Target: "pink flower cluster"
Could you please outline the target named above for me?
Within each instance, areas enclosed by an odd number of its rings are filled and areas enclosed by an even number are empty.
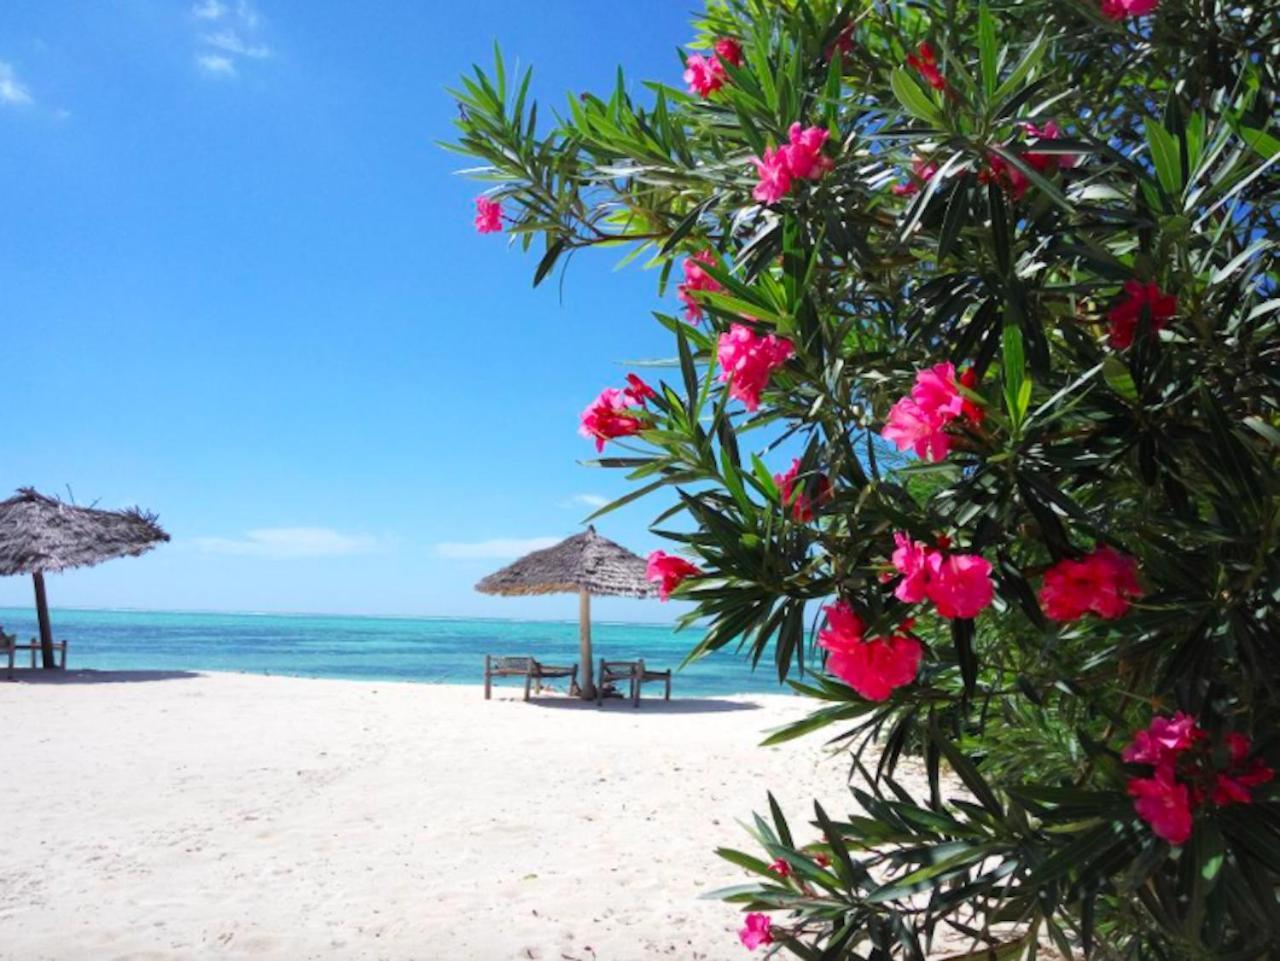
[[[1156,716],[1147,729],[1136,733],[1132,742],[1121,754],[1125,762],[1153,767],[1152,776],[1128,779],[1127,788],[1137,814],[1150,825],[1154,833],[1175,846],[1183,845],[1191,836],[1195,811],[1210,803],[1215,806],[1251,803],[1254,789],[1273,780],[1274,772],[1262,758],[1250,758],[1252,743],[1248,737],[1238,732],[1228,732],[1223,739],[1227,761],[1225,768],[1217,766],[1209,737],[1188,714],[1177,712],[1172,718]]]
[[[703,571],[691,563],[678,556],[668,554],[660,550],[654,550],[647,559],[646,574],[647,580],[658,585],[660,600],[665,602],[673,591],[687,578],[701,576]]]
[[[839,54],[846,58],[855,53],[856,49],[853,38],[855,23],[849,22],[839,30],[834,39],[829,43],[824,52],[827,61],[834,59],[835,55]]]
[[[744,927],[739,930],[739,938],[744,947],[753,951],[759,947],[768,945],[773,943],[772,927],[769,917],[762,913],[750,913],[746,915]]]
[[[774,475],[774,480],[778,487],[784,509],[789,506],[793,519],[798,522],[805,523],[811,522],[815,516],[812,499],[805,493],[803,485],[797,483],[801,462],[797,457],[786,472]],[[817,492],[819,503],[825,503],[832,499],[834,492],[830,481],[825,475],[819,474],[816,479]]]
[[[937,172],[938,168],[935,164],[926,161],[920,158],[915,158],[912,162],[912,174],[905,183],[895,184],[890,191],[897,196],[908,196],[913,195],[919,191],[923,185],[927,184]]]
[[[728,80],[728,76],[724,66],[725,61],[736,67],[742,64],[742,47],[736,39],[726,37],[717,39],[713,46],[714,54],[706,56],[694,53],[686,58],[686,67],[683,77],[690,90],[704,98],[721,89]]]
[[[894,534],[896,547],[891,558],[894,568],[904,576],[893,591],[897,598],[907,603],[916,603],[926,599],[933,602],[939,615],[948,618],[971,618],[990,605],[994,594],[990,563],[978,555],[947,552],[914,540],[906,533],[898,532]]]
[[[997,155],[990,155],[986,168],[979,173],[980,182],[995,182],[1006,190],[1015,201],[1023,198],[1031,182],[1022,171]],[[1068,169],[1076,165],[1079,158],[1073,155],[1040,153],[1035,151],[1027,151],[1021,155],[1026,164],[1042,174],[1046,174],[1054,167]],[[1063,131],[1054,120],[1048,120],[1042,128],[1028,122],[1022,125],[1024,131],[1035,140],[1046,140],[1061,139]]]
[[[715,254],[710,250],[703,250],[684,260],[682,266],[684,281],[677,286],[677,294],[684,307],[685,319],[692,323],[698,323],[704,316],[703,308],[694,295],[698,291],[717,292],[723,290],[723,286],[703,268],[708,265],[715,265],[717,261]]]
[[[1055,621],[1066,622],[1078,620],[1091,612],[1104,619],[1117,619],[1129,610],[1131,599],[1143,596],[1137,577],[1137,560],[1104,545],[1078,560],[1067,559],[1059,562],[1046,572],[1039,598],[1041,607],[1047,617]]]
[[[499,203],[482,196],[475,200],[476,210],[474,221],[475,229],[482,234],[499,232],[503,231],[502,218],[502,209]]]
[[[928,42],[920,42],[916,54],[908,54],[906,61],[908,65],[918,72],[931,88],[938,91],[946,91],[948,84],[938,68],[935,54],[932,47]]]
[[[775,148],[767,148],[762,158],[751,158],[760,179],[753,191],[753,197],[762,204],[776,203],[789,192],[795,180],[806,179],[819,179],[834,166],[832,161],[821,152],[829,136],[828,129],[815,126],[803,127],[797,122],[789,127],[789,143]]]
[[[1150,329],[1153,334],[1167,326],[1168,322],[1177,312],[1177,299],[1174,295],[1166,294],[1154,283],[1146,283],[1136,280],[1129,280],[1123,285],[1124,298],[1112,307],[1108,313],[1109,329],[1108,342],[1113,349],[1122,350],[1131,346],[1144,309],[1148,311]]]
[[[582,436],[595,439],[597,452],[602,451],[606,440],[634,435],[652,426],[652,419],[645,407],[646,402],[656,396],[656,392],[635,374],[627,374],[628,387],[621,389],[605,388],[581,414],[579,432]]]
[[[945,459],[950,450],[951,439],[945,427],[957,418],[963,417],[976,426],[984,417],[983,409],[960,393],[960,386],[972,391],[976,386],[976,373],[969,367],[958,378],[953,363],[945,362],[917,373],[915,383],[910,394],[899,399],[890,410],[882,435],[900,450],[913,449],[918,457],[937,462]]]
[[[1101,12],[1103,16],[1113,20],[1119,20],[1129,17],[1142,16],[1152,12],[1157,8],[1159,0],[1101,0]]]
[[[923,645],[909,633],[911,621],[904,622],[890,637],[865,638],[865,624],[846,602],[842,600],[824,608],[828,624],[818,635],[819,645],[828,651],[827,669],[869,701],[882,701],[888,698],[894,689],[911,683],[916,677],[923,654]]]
[[[717,355],[721,370],[719,381],[728,382],[730,396],[742,401],[748,410],[753,412],[759,408],[760,395],[775,370],[783,365],[795,353],[791,341],[772,334],[760,335],[744,324],[734,323],[727,332],[721,334],[718,341]]]

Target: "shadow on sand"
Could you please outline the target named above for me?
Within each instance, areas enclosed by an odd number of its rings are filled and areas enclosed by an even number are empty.
[[[630,716],[641,716],[647,714],[659,714],[672,715],[717,713],[759,710],[761,705],[753,702],[735,701],[712,698],[674,698],[669,701],[658,699],[642,698],[638,708],[633,707],[629,699],[613,697],[606,698],[599,710],[611,713],[624,713]],[[536,696],[527,703],[533,706],[552,709],[597,711],[596,701],[564,696]]]
[[[195,672],[176,670],[153,670],[109,671],[84,669],[54,670],[15,668],[13,683],[60,685],[133,683],[195,678],[201,676]],[[8,683],[3,665],[0,665],[0,686]]]

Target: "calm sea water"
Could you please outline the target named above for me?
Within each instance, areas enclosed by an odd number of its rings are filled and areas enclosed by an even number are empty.
[[[554,664],[578,662],[577,623],[491,619],[409,618],[57,610],[51,613],[56,638],[69,641],[69,667],[108,670],[207,670],[367,680],[400,680],[474,684],[482,682],[483,654],[527,654]],[[597,623],[593,627],[594,656],[615,659],[643,658],[651,666],[676,668],[699,637],[692,629],[678,634],[667,626]],[[719,651],[675,674],[673,695],[709,695],[749,692],[783,692],[769,664],[754,673],[745,658],[730,651]],[[0,627],[25,639],[37,633],[34,610],[0,607]]]

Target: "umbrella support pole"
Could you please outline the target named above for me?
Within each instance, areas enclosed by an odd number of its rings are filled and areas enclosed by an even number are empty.
[[[46,591],[42,572],[35,572],[33,576],[35,599],[40,635],[42,666],[46,669],[52,669],[56,667],[52,632],[48,609]]]
[[[581,680],[580,685],[581,697],[590,700],[595,698],[594,671],[592,657],[590,594],[586,589],[579,589],[579,611],[580,629],[579,633],[581,666],[579,676]]]

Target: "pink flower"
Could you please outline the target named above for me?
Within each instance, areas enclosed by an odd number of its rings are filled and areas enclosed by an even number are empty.
[[[646,570],[646,579],[659,585],[659,598],[663,601],[667,601],[670,595],[686,578],[700,576],[704,573],[699,568],[680,557],[667,554],[660,550],[655,550],[648,556]]]
[[[474,222],[477,232],[484,234],[503,231],[502,218],[502,209],[500,204],[486,197],[480,197],[475,200],[476,212]]]
[[[691,53],[686,59],[686,68],[682,77],[691,91],[704,98],[719,90],[727,80],[727,75],[717,56],[705,56]]]
[[[962,414],[975,426],[980,425],[985,417],[985,409],[980,405],[961,395],[962,399]],[[960,373],[959,384],[967,390],[973,392],[977,392],[978,379],[976,369],[972,366],[968,366]]]
[[[815,516],[812,499],[804,492],[803,486],[796,483],[801,463],[797,457],[785,473],[774,475],[774,480],[778,487],[783,507],[790,506],[793,519],[803,523],[811,522]],[[830,500],[834,495],[831,483],[824,475],[819,474],[816,479],[819,501],[824,503]]]
[[[753,190],[753,198],[763,204],[772,204],[782,199],[790,190],[792,181],[783,149],[767,147],[762,158],[751,158],[757,170],[759,181]]]
[[[830,132],[825,128],[815,126],[802,128],[800,123],[796,122],[789,127],[789,144],[779,148],[792,178],[799,179],[818,179],[833,167],[832,161],[821,153]]]
[[[924,649],[918,640],[902,631],[886,638],[864,639],[864,624],[846,601],[840,601],[823,609],[827,616],[827,627],[818,634],[819,645],[828,651],[827,669],[867,699],[875,702],[887,699],[895,688],[911,683],[916,677]]]
[[[1149,323],[1152,333],[1164,328],[1177,311],[1177,300],[1175,296],[1162,292],[1157,284],[1131,280],[1124,283],[1125,299],[1114,306],[1108,313],[1110,346],[1118,350],[1126,349],[1131,345],[1144,309],[1149,312]]]
[[[948,423],[963,414],[976,424],[982,420],[982,409],[966,399],[959,391],[954,364],[947,362],[917,373],[916,382],[909,396],[901,398],[890,410],[882,436],[895,444],[899,450],[914,449],[918,457],[938,462],[946,458],[950,448],[950,439],[944,429]],[[966,372],[975,385],[977,377]]]
[[[1251,740],[1245,735],[1238,732],[1230,732],[1224,736],[1224,743],[1228,750],[1229,766],[1227,772],[1220,772],[1216,775],[1212,794],[1212,802],[1219,807],[1235,803],[1247,804],[1252,802],[1253,789],[1274,779],[1274,770],[1261,758],[1248,759],[1252,747]]]
[[[1037,153],[1032,150],[1024,154],[1024,158],[1028,164],[1038,171],[1044,173],[1055,165],[1064,169],[1073,167],[1078,161],[1077,156],[1064,154],[1058,155]],[[1048,120],[1042,128],[1030,122],[1023,124],[1023,129],[1029,136],[1038,140],[1053,140],[1061,138],[1063,132],[1055,120]]]
[[[947,89],[947,82],[938,69],[934,52],[928,41],[919,43],[917,54],[909,54],[906,59],[908,65],[917,71],[934,90],[943,91]]]
[[[770,866],[770,870],[781,878],[787,878],[793,875],[793,871],[792,866],[785,859],[779,858],[773,861]]]
[[[772,927],[768,916],[762,913],[750,913],[746,916],[744,927],[740,929],[739,936],[741,943],[748,949],[753,951],[760,946],[773,944]]]
[[[579,433],[583,436],[595,439],[597,452],[602,451],[606,440],[635,435],[652,426],[651,416],[643,408],[647,400],[656,397],[656,392],[635,374],[627,374],[628,387],[623,389],[605,388],[581,414]]]
[[[1179,711],[1172,718],[1155,716],[1147,729],[1136,732],[1132,743],[1123,750],[1121,757],[1128,763],[1148,764],[1152,766],[1171,765],[1181,753],[1192,747],[1206,736],[1191,716]]]
[[[684,260],[682,266],[684,281],[678,285],[677,294],[684,307],[685,318],[692,323],[698,323],[704,315],[703,307],[692,293],[698,291],[717,292],[723,290],[723,286],[704,270],[705,265],[717,265],[717,260],[712,250],[703,250]]]
[[[1157,8],[1159,0],[1101,0],[1101,11],[1104,17],[1115,20],[1145,15],[1152,12]]]
[[[948,618],[971,618],[991,604],[994,590],[990,576],[991,564],[979,555],[963,554],[947,554],[937,551],[928,558],[929,573],[927,596],[934,604],[940,616]]]
[[[1001,156],[993,154],[988,157],[986,168],[981,171],[978,176],[979,181],[983,183],[994,182],[1009,193],[1014,200],[1020,200],[1025,194],[1030,182],[1024,173],[1018,168],[1006,162]]]
[[[891,557],[892,565],[904,575],[894,592],[897,598],[907,603],[915,603],[923,600],[926,596],[929,577],[929,556],[935,552],[924,544],[913,540],[907,533],[895,532],[894,537],[896,548]]]
[[[729,63],[735,67],[742,66],[743,52],[740,42],[732,37],[717,38],[713,46],[716,56],[720,61]]]
[[[912,162],[912,174],[906,183],[896,184],[890,189],[895,196],[908,196],[913,195],[919,191],[923,185],[928,183],[937,172],[938,168],[935,164],[929,163],[920,158],[915,158]]]
[[[1142,590],[1137,581],[1137,560],[1107,547],[1101,547],[1079,560],[1062,560],[1046,572],[1039,597],[1041,606],[1046,616],[1053,620],[1065,622],[1078,620],[1090,611],[1105,619],[1113,619],[1123,616],[1130,608],[1130,600],[1142,596]]]
[[[1176,846],[1182,845],[1189,839],[1192,829],[1192,816],[1190,806],[1190,796],[1187,786],[1175,780],[1173,768],[1167,765],[1157,768],[1153,778],[1131,778],[1127,784],[1127,792],[1134,800],[1134,807],[1139,817],[1148,823],[1156,835]]]
[[[721,370],[719,381],[728,382],[730,395],[742,401],[748,410],[753,412],[758,409],[761,391],[765,388],[773,372],[784,364],[794,354],[794,348],[790,341],[772,334],[759,335],[746,325],[733,323],[729,331],[719,336],[717,355]]]

